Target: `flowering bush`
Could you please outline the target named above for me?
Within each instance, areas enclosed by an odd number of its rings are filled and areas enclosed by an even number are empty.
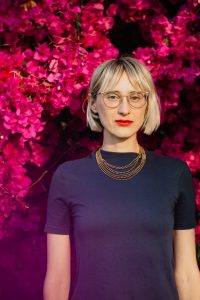
[[[45,166],[54,150],[55,144],[48,148],[42,144],[45,127],[49,125],[49,117],[56,117],[64,107],[68,107],[72,115],[84,121],[81,111],[82,99],[90,77],[95,67],[100,63],[105,60],[118,55],[118,51],[105,35],[115,22],[112,17],[103,15],[104,8],[103,4],[89,3],[83,6],[79,5],[78,1],[47,1],[29,1],[24,3],[17,1],[14,7],[10,4],[5,4],[6,13],[2,19],[3,45],[1,52],[1,73],[0,84],[1,126],[2,130],[1,135],[1,187],[0,191],[2,201],[0,217],[0,227],[1,237],[7,234],[7,230],[12,223],[13,211],[20,209],[26,210],[28,206],[25,201],[25,196],[29,195],[31,183],[31,179],[26,173],[25,164],[29,162],[41,168]]]
[[[116,39],[113,33],[119,19],[125,27],[131,24],[137,24],[140,35],[137,41],[137,46],[132,51],[136,58],[144,62],[152,73],[162,104],[162,123],[157,133],[151,139],[157,152],[181,158],[187,162],[193,174],[195,183],[197,207],[200,211],[199,165],[200,161],[199,136],[199,107],[198,103],[200,66],[200,43],[198,27],[197,4],[189,0],[182,5],[180,0],[167,1],[176,12],[165,5],[163,1],[155,0],[132,1],[128,0],[117,1],[107,5],[101,0],[97,2],[91,1],[37,0],[18,0],[14,1],[4,1],[0,8],[1,13],[0,98],[0,157],[1,161],[0,168],[0,238],[7,236],[17,228],[23,228],[21,219],[29,216],[28,231],[40,229],[39,221],[35,223],[35,214],[28,213],[32,208],[28,199],[47,191],[44,184],[49,169],[65,156],[65,159],[73,155],[80,148],[83,154],[96,148],[98,141],[91,140],[86,130],[85,116],[81,109],[91,74],[98,64],[110,58],[117,57],[121,50],[114,46]],[[196,229],[197,241],[200,245],[200,224]],[[56,123],[65,110],[68,118]],[[62,133],[65,132],[64,142],[59,149]],[[123,40],[119,30],[117,38]],[[74,141],[78,141],[76,146]]]

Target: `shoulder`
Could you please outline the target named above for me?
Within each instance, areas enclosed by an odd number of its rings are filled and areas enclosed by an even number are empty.
[[[184,160],[177,157],[174,157],[163,154],[157,153],[153,151],[148,150],[147,153],[148,153],[151,160],[152,164],[156,166],[156,168],[162,168],[163,171],[167,170],[170,171],[175,172],[178,174],[182,173],[185,170],[189,170],[189,168],[187,164]]]
[[[92,154],[90,153],[84,157],[76,159],[70,160],[64,162],[59,165],[58,164],[57,170],[59,170],[59,172],[66,173],[66,172],[69,173],[69,172],[72,173],[73,171],[78,172],[79,172],[83,169],[85,170],[86,167],[89,167],[89,165],[92,160]]]

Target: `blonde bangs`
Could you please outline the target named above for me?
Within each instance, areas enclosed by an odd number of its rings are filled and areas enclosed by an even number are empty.
[[[147,80],[148,75],[146,69],[140,67],[140,66],[135,64],[133,69],[133,65],[128,62],[126,62],[125,65],[125,70],[126,74],[128,77],[130,82],[134,87],[138,87],[140,91],[150,91],[151,87],[149,84],[149,80]]]

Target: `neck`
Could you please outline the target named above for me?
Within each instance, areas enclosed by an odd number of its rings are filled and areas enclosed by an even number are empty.
[[[139,143],[138,143],[136,135],[132,136],[129,138],[123,138],[113,137],[112,135],[112,138],[105,133],[104,134],[103,142],[101,148],[102,149],[106,151],[117,152],[134,152],[139,153]]]

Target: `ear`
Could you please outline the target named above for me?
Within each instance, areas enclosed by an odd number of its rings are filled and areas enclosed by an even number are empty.
[[[90,106],[92,111],[95,113],[97,113],[96,104],[96,99],[94,99],[91,95],[89,99],[89,100],[91,104]]]
[[[91,110],[95,113],[97,113],[96,104],[95,103],[91,105]]]

